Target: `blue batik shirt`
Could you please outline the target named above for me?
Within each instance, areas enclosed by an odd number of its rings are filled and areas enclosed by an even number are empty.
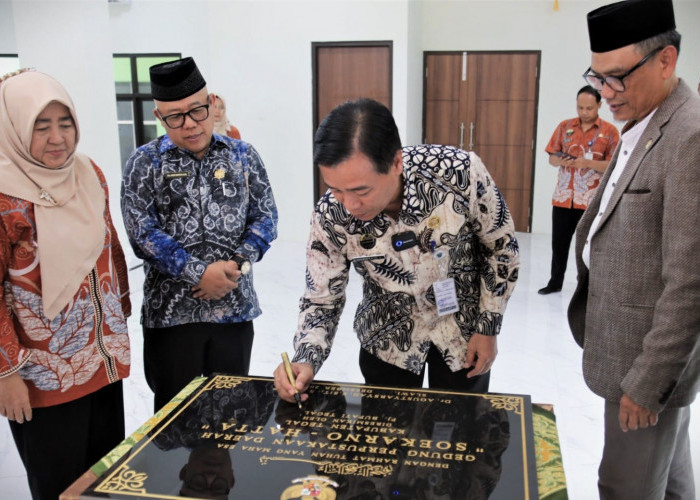
[[[204,300],[193,297],[192,287],[198,284],[208,264],[221,260],[231,260],[235,254],[245,255],[251,262],[259,261],[277,235],[278,214],[269,182],[262,160],[253,146],[245,142],[214,134],[210,147],[201,160],[174,145],[166,134],[137,149],[126,163],[122,185],[121,203],[125,227],[135,254],[145,261],[144,297],[142,311],[142,323],[149,328],[167,327],[197,322],[232,323],[251,320],[262,314],[253,286],[253,272],[241,277],[238,287],[221,299]]]

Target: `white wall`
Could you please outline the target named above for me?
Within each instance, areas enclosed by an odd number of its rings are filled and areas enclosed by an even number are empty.
[[[0,0],[0,54],[17,54],[15,35],[12,4],[11,2],[4,0]]]
[[[416,144],[422,142],[423,96],[423,47],[423,11],[422,2],[409,2],[407,25],[408,25],[407,96],[407,120],[406,135],[402,137],[404,144]]]
[[[112,53],[168,53],[178,52],[185,56],[194,56],[202,73],[206,74],[210,68],[210,49],[215,50],[211,44],[212,37],[209,31],[209,1],[188,1],[132,0],[127,3],[112,3],[108,5],[109,21],[109,30],[104,36],[110,44]],[[84,2],[89,0],[70,0]]]

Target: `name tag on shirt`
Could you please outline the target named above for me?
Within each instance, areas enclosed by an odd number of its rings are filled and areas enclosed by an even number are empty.
[[[165,180],[170,180],[178,178],[184,178],[189,176],[189,172],[176,172],[172,173],[167,173],[163,176]]]
[[[357,263],[366,261],[373,260],[381,259],[385,257],[384,255],[378,255],[380,254],[376,255],[365,256],[353,258],[351,260],[352,263]]]
[[[456,312],[459,310],[458,299],[457,299],[455,283],[453,278],[450,278],[438,281],[432,283],[439,317]]]

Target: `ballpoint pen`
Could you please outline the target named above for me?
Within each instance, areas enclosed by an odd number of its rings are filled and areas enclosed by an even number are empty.
[[[301,408],[302,410],[301,397],[296,387],[295,379],[290,361],[286,352],[282,352],[281,355],[283,360],[284,366],[288,376],[289,380],[293,387],[295,392],[294,398],[300,410]]]

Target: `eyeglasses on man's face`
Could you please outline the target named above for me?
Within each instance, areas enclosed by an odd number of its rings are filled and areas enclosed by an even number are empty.
[[[642,66],[664,47],[658,47],[649,53],[628,71],[621,75],[617,76],[602,76],[592,72],[590,66],[583,75],[582,75],[585,81],[595,89],[599,91],[603,90],[604,84],[607,84],[610,89],[616,92],[624,92],[626,88],[624,83],[624,79],[630,76],[635,71]]]
[[[162,114],[158,111],[159,116],[169,128],[174,129],[180,128],[184,125],[186,116],[189,116],[194,122],[201,122],[208,118],[209,114],[209,104],[198,106],[184,113],[176,113],[165,116],[160,115]]]

